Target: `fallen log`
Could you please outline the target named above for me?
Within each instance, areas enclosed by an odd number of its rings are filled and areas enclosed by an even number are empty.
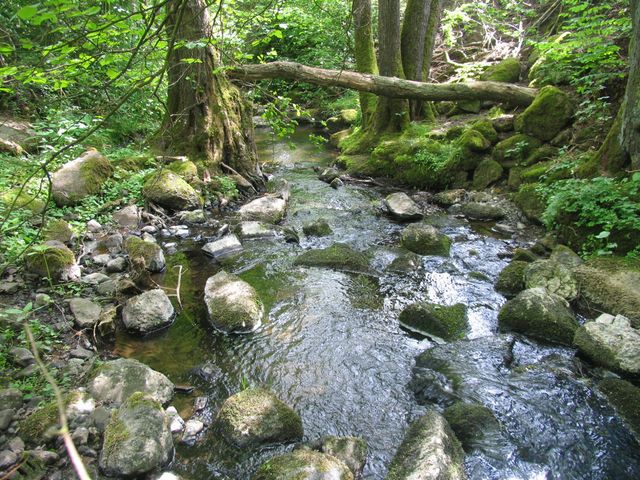
[[[271,63],[235,66],[227,69],[226,73],[230,78],[245,81],[255,81],[276,78],[305,82],[323,86],[341,87],[388,97],[414,99],[430,101],[452,101],[487,100],[521,106],[529,106],[537,94],[536,89],[506,83],[482,81],[471,81],[460,83],[451,83],[435,84],[354,72],[343,70],[333,70],[311,67],[292,62],[277,61]]]

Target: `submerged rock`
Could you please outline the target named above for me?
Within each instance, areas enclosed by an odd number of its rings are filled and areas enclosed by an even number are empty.
[[[260,221],[273,224],[280,222],[284,217],[286,210],[287,203],[284,199],[273,196],[265,196],[254,200],[246,204],[239,209],[239,213],[242,220],[251,220]]]
[[[542,288],[533,288],[525,290],[509,301],[502,307],[498,315],[499,324],[503,328],[509,329],[537,339],[571,345],[575,331],[579,326],[574,314],[570,309],[565,299]]]
[[[206,244],[202,248],[203,252],[216,259],[223,259],[234,255],[242,251],[243,247],[235,234],[228,234],[220,239]]]
[[[171,211],[192,210],[197,209],[202,207],[202,199],[195,189],[181,177],[175,173],[169,170],[164,169],[155,173],[145,182],[142,193],[145,199]]]
[[[603,313],[595,322],[588,322],[576,330],[573,342],[580,352],[596,364],[627,375],[636,376],[640,375],[640,331],[631,327],[629,319],[620,315],[615,317]]]
[[[401,221],[408,221],[419,220],[423,218],[423,213],[416,203],[405,193],[401,192],[397,192],[390,195],[385,198],[384,203],[390,216]]]
[[[160,329],[170,325],[173,321],[175,314],[174,308],[166,293],[161,289],[155,289],[143,293],[129,299],[124,306],[122,313],[122,320],[125,327],[128,331],[144,335]]]
[[[607,378],[598,383],[598,387],[607,397],[610,402],[636,433],[636,435],[640,435],[640,388],[624,380],[615,378]]]
[[[404,247],[413,252],[422,255],[430,255],[449,256],[451,241],[446,235],[439,233],[437,229],[431,225],[421,223],[409,225],[402,233],[401,238],[401,243]]]
[[[457,402],[444,410],[444,416],[465,450],[470,450],[475,446],[482,443],[485,438],[490,441],[492,435],[500,431],[500,425],[491,410],[483,405],[474,403]]]
[[[100,468],[108,475],[120,477],[130,477],[142,475],[166,464],[171,460],[173,451],[173,440],[163,408],[155,399],[140,392],[136,392],[128,398],[112,416],[106,428],[100,459]]]
[[[154,273],[163,271],[166,265],[164,254],[162,248],[156,243],[143,240],[135,236],[131,236],[126,239],[125,244],[125,249],[132,263],[141,261],[144,268],[150,272]]]
[[[344,463],[351,471],[355,478],[359,478],[365,464],[367,455],[367,443],[364,439],[357,437],[340,437],[330,436],[322,439],[320,449],[324,453],[336,458]]]
[[[294,265],[329,268],[339,270],[360,273],[367,273],[369,270],[369,259],[365,254],[357,251],[345,244],[337,243],[325,248],[306,251],[295,260]]]
[[[512,260],[500,273],[496,282],[495,289],[504,295],[509,298],[514,296],[525,289],[524,276],[524,272],[529,264],[529,262],[517,260]]]
[[[173,398],[174,384],[164,375],[136,360],[122,358],[107,362],[98,367],[89,383],[88,387],[91,394],[96,400],[103,403],[119,405],[135,392],[142,392],[149,395],[163,405],[168,403]]]
[[[95,150],[89,150],[74,160],[66,164],[52,175],[52,180],[51,191],[52,197],[58,206],[64,206],[75,205],[85,197],[98,193],[102,185],[113,173],[113,169],[108,159]]]
[[[411,425],[390,466],[387,480],[452,480],[467,479],[463,467],[464,452],[459,442],[444,417],[434,410],[431,410]]]
[[[291,408],[284,403],[271,392],[260,388],[251,388],[242,391],[228,398],[223,404],[216,417],[215,421],[225,439],[233,445],[239,448],[253,448],[264,445],[291,442],[301,439],[303,434],[302,422],[298,414]]]
[[[572,275],[570,270],[561,264],[553,260],[536,260],[525,267],[523,274],[526,288],[544,287],[547,291],[558,295],[569,301],[575,300],[578,292],[576,282]]]
[[[400,324],[404,327],[426,336],[434,336],[446,340],[452,340],[462,338],[468,328],[468,322],[465,305],[459,303],[454,305],[448,306],[425,302],[410,304],[400,313],[399,318]]]
[[[308,223],[303,226],[303,233],[308,236],[314,236],[321,237],[331,235],[333,232],[329,224],[326,219],[321,218],[309,223]]]
[[[261,466],[252,478],[252,480],[353,480],[354,476],[347,466],[337,458],[327,454],[307,449],[300,449],[287,454],[282,455],[272,458]]]
[[[209,321],[214,328],[229,333],[240,333],[251,332],[260,326],[264,313],[264,307],[253,287],[235,275],[222,271],[208,279],[205,286],[204,298],[207,308]]]

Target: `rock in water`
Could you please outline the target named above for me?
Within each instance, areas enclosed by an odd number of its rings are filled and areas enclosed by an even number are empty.
[[[113,173],[113,169],[108,159],[95,150],[89,150],[79,157],[72,161],[66,164],[53,174],[52,179],[52,196],[57,205],[62,206],[74,205],[86,197],[98,193],[102,185]]]
[[[558,295],[569,301],[574,300],[578,293],[576,282],[568,268],[553,260],[537,260],[526,266],[523,273],[526,288],[544,287],[547,291]]]
[[[421,210],[418,206],[406,193],[398,192],[390,195],[385,198],[384,203],[390,216],[401,221],[408,221],[419,220],[423,218],[423,214]]]
[[[125,248],[132,262],[140,260],[144,263],[144,268],[150,272],[154,273],[163,271],[166,265],[164,254],[161,247],[157,244],[153,242],[146,241],[134,236],[126,238],[125,244]]]
[[[461,339],[468,328],[466,308],[464,304],[457,304],[450,306],[441,305],[425,302],[411,304],[400,313],[399,320],[401,325],[408,329],[426,336],[434,336],[446,340]]]
[[[355,478],[358,478],[364,467],[367,455],[367,443],[364,439],[355,437],[340,437],[330,436],[322,439],[321,450],[322,452],[338,459],[348,466]]]
[[[238,448],[252,448],[264,445],[289,442],[300,440],[303,435],[302,421],[297,413],[275,396],[272,392],[258,388],[250,388],[233,395],[224,402],[216,418],[216,422],[220,428],[221,433],[227,441]]]
[[[242,220],[252,220],[275,224],[281,221],[284,217],[286,209],[286,200],[272,196],[265,196],[254,200],[243,206],[239,210],[240,216]]]
[[[160,289],[155,289],[141,294],[131,298],[126,302],[122,312],[122,319],[125,327],[128,331],[144,335],[165,327],[171,324],[175,316],[175,312],[172,304],[165,292]]]
[[[229,234],[218,240],[208,243],[202,247],[203,252],[216,259],[223,259],[234,255],[242,251],[243,247],[235,234]]]
[[[413,252],[422,255],[430,255],[449,256],[451,241],[446,235],[439,233],[437,229],[430,225],[421,223],[409,225],[402,233],[401,238],[401,242],[404,247]]]
[[[229,333],[240,333],[251,332],[260,326],[264,313],[264,308],[258,297],[257,293],[251,285],[232,274],[222,271],[207,280],[205,287],[204,297],[210,323],[217,329]]]
[[[499,220],[505,217],[505,211],[499,206],[490,203],[474,202],[469,202],[461,206],[460,211],[467,217],[473,220]]]
[[[512,260],[500,273],[496,282],[495,289],[504,295],[509,298],[514,296],[525,289],[524,278],[524,271],[529,264],[527,261]]]
[[[347,466],[337,458],[327,454],[307,449],[300,449],[287,454],[275,457],[263,464],[252,478],[252,480],[353,480],[354,476]]]
[[[243,239],[254,239],[273,238],[278,236],[279,234],[278,230],[272,225],[256,221],[243,221],[237,226],[236,233]]]
[[[579,325],[566,300],[559,296],[549,292],[543,288],[532,288],[519,293],[516,297],[506,303],[501,309],[498,316],[500,326],[537,339],[569,345],[572,343],[574,334]]]
[[[327,236],[332,234],[333,232],[327,220],[325,219],[321,218],[311,222],[303,225],[303,233],[307,236],[313,236],[322,237]]]
[[[369,270],[369,260],[366,255],[353,249],[347,244],[337,243],[324,249],[318,249],[306,251],[297,258],[294,263],[296,265],[330,268],[344,271],[360,273],[367,273]]]
[[[621,315],[615,316],[604,314],[593,322],[587,322],[576,331],[573,343],[584,355],[596,364],[626,375],[636,376],[640,375],[640,332],[631,326],[629,319]]]
[[[103,445],[100,457],[100,468],[109,475],[119,477],[129,477],[142,475],[166,464],[171,460],[173,451],[173,440],[164,411],[161,406],[155,399],[137,391],[127,399],[112,417],[106,428]]]
[[[464,453],[460,444],[443,416],[432,410],[412,424],[392,462],[386,480],[461,480],[466,478],[463,466]]]
[[[122,358],[112,361],[106,362],[97,369],[88,386],[91,395],[98,401],[103,403],[119,405],[135,392],[142,392],[149,395],[163,405],[168,403],[173,397],[174,385],[167,377],[136,360]]]

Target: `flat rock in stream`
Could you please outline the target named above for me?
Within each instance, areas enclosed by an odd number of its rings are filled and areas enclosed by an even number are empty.
[[[398,192],[389,195],[385,198],[384,203],[390,216],[396,220],[405,221],[413,221],[423,219],[423,213],[417,204],[404,192]]]
[[[214,328],[227,333],[244,333],[253,331],[260,326],[264,313],[264,307],[253,287],[235,275],[222,271],[208,279],[205,286],[204,298],[207,308],[209,321]]]
[[[165,292],[161,289],[154,289],[133,297],[128,300],[125,305],[122,312],[122,320],[126,329],[131,332],[144,335],[163,328],[171,324],[175,316],[175,312],[170,300]]]
[[[203,252],[216,259],[222,259],[227,258],[241,252],[243,248],[242,245],[236,235],[232,234],[228,234],[220,239],[206,244],[202,248]]]
[[[370,270],[368,257],[363,253],[357,251],[345,244],[337,243],[325,248],[306,251],[295,260],[294,264],[304,266],[329,268],[343,271],[361,273],[368,273]]]
[[[249,220],[260,221],[273,224],[280,222],[284,217],[287,204],[284,199],[273,196],[264,196],[250,202],[240,208],[239,213],[242,220]]]
[[[460,303],[450,306],[442,305],[426,302],[420,302],[409,305],[400,313],[399,318],[400,325],[410,330],[425,336],[433,336],[447,341],[458,339],[463,337],[468,328],[467,310],[465,305]]]
[[[415,253],[422,255],[428,255],[449,256],[451,241],[446,235],[440,233],[434,226],[424,223],[412,224],[405,228],[401,235],[401,244],[407,249]]]
[[[277,456],[269,460],[261,466],[252,478],[252,480],[353,480],[354,476],[345,463],[333,456],[324,453],[306,449],[300,449],[283,455]]]
[[[278,236],[279,234],[278,230],[272,225],[257,221],[243,221],[236,227],[236,233],[243,239],[257,239],[274,238]]]

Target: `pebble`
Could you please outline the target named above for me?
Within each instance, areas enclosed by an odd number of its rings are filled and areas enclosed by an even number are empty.
[[[17,454],[20,454],[24,451],[25,447],[24,441],[19,437],[14,437],[14,438],[10,440],[7,444],[8,448],[12,451]]]
[[[92,219],[87,222],[86,226],[88,231],[91,232],[95,233],[101,230],[102,229],[102,225],[98,222],[97,221]]]
[[[15,411],[12,409],[6,409],[0,411],[0,431],[4,431],[4,430],[8,429],[12,422],[15,415]]]
[[[109,276],[99,272],[95,272],[97,273],[92,273],[82,277],[81,282],[86,284],[93,285],[98,285],[105,282],[109,280]]]
[[[58,461],[59,457],[57,453],[50,451],[35,449],[37,450],[31,450],[27,452],[30,456],[46,465],[51,465]]]
[[[10,450],[2,450],[0,453],[0,470],[5,469],[13,465],[18,461],[18,457],[16,453]]]
[[[153,243],[157,243],[156,238],[152,235],[148,233],[144,232],[143,231],[141,238],[142,240]]]
[[[146,233],[153,234],[157,233],[158,230],[157,227],[156,227],[152,225],[147,225],[141,229],[141,232]]]
[[[76,445],[85,445],[88,443],[89,435],[89,430],[85,427],[80,427],[75,430],[72,435],[72,439]]]
[[[69,352],[72,359],[73,358],[87,360],[93,357],[94,356],[94,352],[88,350],[81,347],[76,347],[78,348],[73,349]]]
[[[92,257],[92,260],[94,264],[102,266],[106,265],[111,259],[111,255],[109,254],[99,254]]]
[[[15,347],[10,350],[10,354],[11,354],[14,362],[24,367],[37,363],[31,351],[25,348],[19,347]]]
[[[117,273],[122,272],[126,270],[127,264],[126,258],[122,257],[118,257],[109,261],[106,265],[106,271],[110,273]]]

